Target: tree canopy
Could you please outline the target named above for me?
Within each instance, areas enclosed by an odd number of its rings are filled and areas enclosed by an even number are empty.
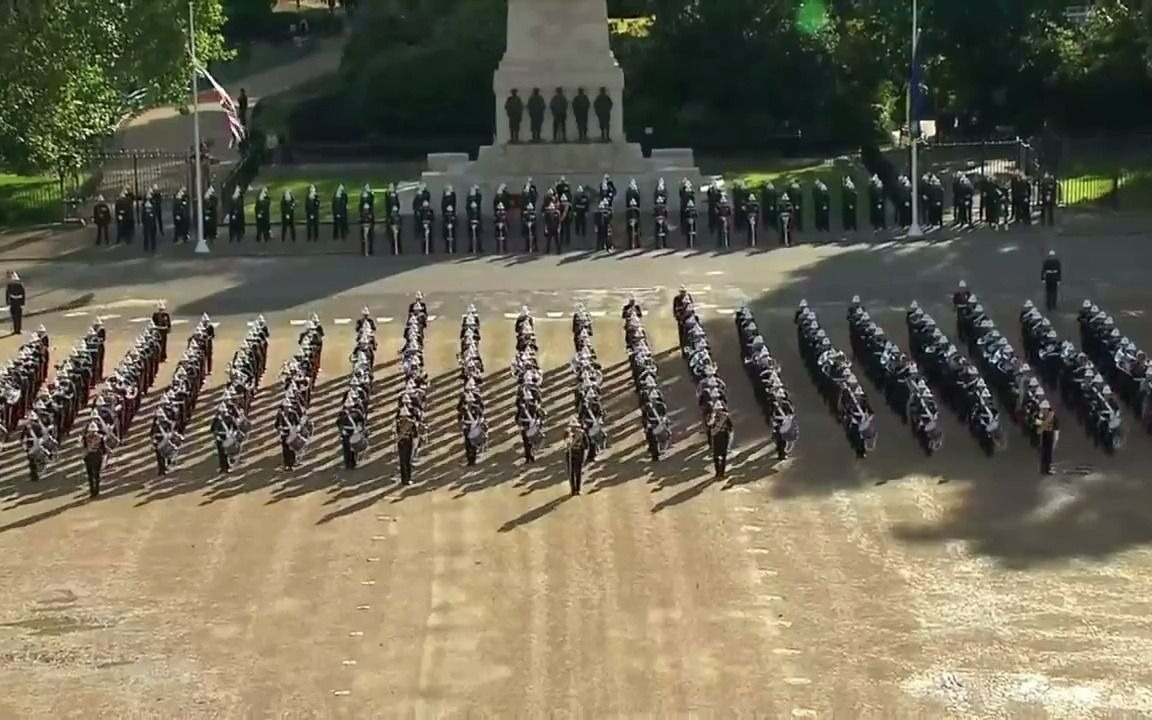
[[[58,169],[73,166],[101,138],[108,134],[127,110],[126,98],[140,90],[156,101],[178,101],[188,98],[191,73],[188,55],[188,0],[53,0],[49,2],[0,2],[0,116],[0,163],[15,169]],[[204,64],[226,56],[221,33],[224,16],[221,0],[193,0],[196,16],[196,44],[198,57]]]
[[[910,3],[877,0],[609,0],[610,13],[655,18],[645,32],[617,36],[613,42],[627,77],[626,125],[634,138],[643,127],[653,127],[658,144],[755,146],[798,135],[809,143],[853,144],[903,125],[910,64]],[[1083,21],[1065,16],[1066,0],[988,0],[978,3],[920,0],[921,41],[924,57],[925,117],[958,124],[977,134],[991,134],[1001,127],[1027,133],[1046,123],[1070,130],[1126,129],[1141,126],[1152,103],[1149,63],[1152,34],[1146,0],[1099,0]],[[381,0],[365,7],[344,58],[340,79],[327,106],[348,108],[362,132],[380,136],[446,134],[490,135],[494,109],[490,79],[504,48],[504,1]],[[307,111],[293,130],[298,139],[325,136],[328,126]]]

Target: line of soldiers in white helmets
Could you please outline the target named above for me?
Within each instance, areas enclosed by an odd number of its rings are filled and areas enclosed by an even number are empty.
[[[511,366],[511,372],[516,382],[516,421],[520,431],[525,464],[533,464],[546,444],[547,413],[543,401],[543,385],[544,377],[538,357],[539,350],[533,317],[527,306],[523,306],[515,322],[514,329],[516,340],[515,354]]]
[[[1006,438],[1000,422],[1000,415],[993,395],[980,371],[961,353],[931,316],[914,303],[906,315],[911,356],[937,391],[941,399],[957,413],[981,448],[989,455],[1005,445]],[[968,298],[966,284],[962,283],[954,301],[957,307]],[[958,312],[957,319],[958,337],[963,341],[967,336]]]
[[[281,401],[275,422],[280,439],[282,463],[285,470],[293,470],[306,453],[313,435],[314,426],[309,412],[317,375],[321,364],[324,334],[324,329],[317,316],[313,314],[299,337],[297,350],[291,358],[282,365],[280,376],[282,391]]]
[[[457,406],[457,416],[462,435],[467,466],[475,466],[479,455],[487,452],[489,441],[489,428],[487,423],[483,390],[484,365],[480,348],[481,337],[479,316],[474,306],[470,305],[462,317],[460,329],[458,362],[462,387]]]
[[[404,328],[404,344],[400,352],[400,366],[404,383],[398,395],[395,417],[398,456],[402,485],[411,484],[413,464],[418,461],[420,449],[426,441],[425,405],[428,382],[424,353],[428,314],[422,293],[417,293],[416,298],[409,306]]]
[[[152,322],[143,330],[116,369],[108,375],[93,404],[89,420],[82,433],[81,441],[90,496],[97,497],[100,491],[105,460],[118,449],[126,436],[145,396],[154,383],[159,367],[166,359],[166,345],[170,321],[166,329]]]
[[[572,318],[572,333],[574,354],[569,366],[575,380],[574,401],[574,411],[588,440],[586,462],[592,462],[607,449],[609,442],[602,399],[603,367],[598,359],[592,338],[594,334],[592,317],[583,304],[578,304]]]
[[[792,454],[799,436],[799,426],[793,401],[781,377],[781,368],[778,361],[772,354],[749,308],[741,306],[734,315],[744,369],[753,388],[757,402],[771,431],[778,460],[784,460]]]
[[[177,364],[171,383],[158,400],[153,416],[151,436],[158,474],[164,477],[176,463],[183,445],[186,433],[207,378],[211,374],[215,331],[209,317],[205,314],[197,324],[188,340],[186,348]]]
[[[38,481],[50,465],[55,461],[61,440],[70,432],[81,409],[87,407],[92,391],[103,378],[103,364],[105,331],[101,324],[92,327],[56,368],[53,380],[45,385],[20,421],[22,425],[21,439],[28,463],[31,482]],[[36,334],[47,345],[48,335],[41,327]]]
[[[213,437],[220,473],[229,473],[238,459],[251,430],[250,414],[255,396],[259,390],[266,369],[269,337],[269,329],[265,317],[261,315],[250,323],[248,331],[226,368],[227,381],[221,400],[216,409],[210,428]]]
[[[1059,389],[1066,406],[1073,410],[1091,439],[1108,453],[1124,446],[1127,434],[1122,423],[1123,411],[1111,388],[1100,371],[1086,353],[1078,353],[1070,341],[1062,341],[1049,320],[1028,300],[1020,312],[1021,335],[1026,354],[1039,370],[1038,376],[1050,387]]]
[[[672,442],[672,426],[658,373],[658,364],[650,346],[643,322],[643,309],[631,296],[622,309],[625,343],[633,384],[637,397],[649,455],[655,463],[670,450]]]
[[[708,440],[716,478],[725,478],[728,456],[734,441],[733,425],[730,415],[725,383],[720,377],[702,321],[696,312],[694,301],[686,289],[682,288],[673,300],[673,310],[679,331],[681,352],[696,387],[698,408],[704,422],[704,430]]]
[[[924,375],[897,343],[893,342],[870,316],[858,296],[853,296],[847,315],[851,346],[855,357],[863,366],[865,373],[885,398],[891,408],[912,431],[914,437],[926,455],[931,455],[943,446],[943,432],[940,426],[938,405]]]
[[[1110,385],[1133,410],[1145,429],[1152,432],[1152,378],[1146,353],[1120,331],[1112,317],[1091,300],[1084,300],[1078,315],[1078,322],[1082,351],[1093,361]]]
[[[24,418],[47,378],[50,361],[49,352],[49,339],[47,333],[38,331],[18,347],[15,357],[8,361],[0,372],[0,446],[4,443],[10,434],[16,432],[19,421]]]
[[[831,411],[835,414],[858,458],[863,458],[875,448],[877,440],[876,418],[866,393],[853,371],[851,362],[846,355],[835,347],[820,323],[815,312],[809,307],[806,301],[801,301],[794,318],[797,329],[799,351],[810,375]]]
[[[1010,416],[1021,428],[1024,434],[1034,446],[1041,446],[1041,454],[1048,452],[1042,446],[1045,426],[1055,413],[1036,372],[1015,350],[1007,338],[1003,336],[988,315],[984,307],[974,295],[969,294],[966,300],[962,296],[956,306],[958,337],[967,344],[969,354],[995,394],[999,397],[1002,405],[1010,409]]]
[[[346,469],[355,469],[369,449],[370,434],[369,421],[377,345],[376,334],[376,323],[368,309],[364,308],[355,325],[355,346],[350,356],[351,372],[336,423],[340,439],[343,462]]]

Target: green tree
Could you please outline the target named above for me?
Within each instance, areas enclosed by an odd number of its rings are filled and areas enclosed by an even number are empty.
[[[118,2],[92,2],[88,0],[55,0],[51,3],[13,3],[0,7],[0,83],[0,163],[17,170],[37,170],[73,167],[97,142],[111,132],[128,107],[127,95],[141,90],[158,103],[187,99],[191,74],[188,56],[188,3],[184,0],[122,0]],[[204,64],[226,56],[221,34],[224,17],[220,0],[193,0],[196,14],[196,44],[198,57]]]
[[[231,42],[243,42],[259,37],[268,26],[276,4],[276,0],[225,0],[224,8],[226,20],[224,26],[224,35]]]

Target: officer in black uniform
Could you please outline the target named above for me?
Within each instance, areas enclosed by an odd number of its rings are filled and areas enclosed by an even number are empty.
[[[25,288],[18,275],[15,271],[7,272],[8,281],[6,286],[5,301],[9,309],[13,327],[12,335],[20,335],[22,331],[22,321],[26,297]]]
[[[614,245],[612,239],[612,209],[607,199],[601,200],[595,216],[595,228],[597,243],[597,249],[610,252],[614,251]]]
[[[858,218],[858,213],[857,209],[858,201],[858,193],[851,176],[845,175],[842,180],[841,192],[842,202],[841,206],[842,214],[842,227],[845,232],[854,232],[857,230]]]
[[[467,200],[466,218],[469,246],[468,253],[483,253],[483,231],[481,205],[482,200],[477,189],[476,196],[470,195]]]
[[[587,189],[583,184],[576,187],[576,193],[573,204],[575,232],[577,238],[583,238],[587,237],[588,229],[588,214],[590,210],[590,196]]]
[[[320,199],[315,185],[310,185],[308,191],[305,204],[306,224],[306,241],[316,242],[319,240],[320,210]]]
[[[825,183],[818,178],[813,185],[814,217],[816,230],[820,232],[826,232],[830,231],[830,216],[831,212],[830,193],[829,189]]]
[[[234,189],[229,205],[228,219],[229,229],[229,242],[238,242],[242,240],[245,234],[246,224],[245,194],[238,184]]]
[[[101,476],[105,454],[107,450],[103,434],[94,430],[85,431],[83,439],[84,451],[84,461],[90,497],[94,498],[100,496]]]
[[[726,472],[727,458],[732,432],[732,422],[726,411],[716,411],[708,422],[708,429],[709,445],[713,460],[716,479],[724,479]]]
[[[296,242],[295,222],[296,202],[290,189],[286,189],[280,202],[280,213],[281,239],[283,243],[287,238],[290,235],[293,242]]]
[[[271,206],[271,200],[268,190],[265,186],[259,193],[255,206],[256,241],[270,242],[271,234],[271,218],[270,214]]]
[[[743,214],[748,240],[748,246],[753,247],[758,244],[758,240],[760,228],[760,208],[756,192],[748,191],[743,194]]]
[[[566,249],[571,245],[572,239],[573,205],[571,199],[571,192],[569,188],[563,192],[559,192],[557,206],[559,214],[560,228],[559,243],[560,247]]]
[[[732,228],[734,235],[738,230],[742,230],[746,227],[745,204],[745,197],[748,192],[741,181],[737,180],[733,184],[731,192],[731,200],[733,211],[734,223]]]
[[[600,132],[600,142],[610,142],[610,120],[614,102],[608,94],[606,87],[601,87],[597,96],[593,102],[593,110],[597,116]]]
[[[520,129],[522,122],[524,107],[523,100],[519,97],[517,89],[512,89],[509,96],[505,101],[504,108],[509,121],[510,139],[511,144],[520,142]]]
[[[449,204],[442,210],[442,237],[444,244],[445,252],[449,254],[453,254],[457,252],[457,231],[458,221],[454,204]],[[451,194],[455,197],[455,193]]]
[[[687,248],[692,250],[695,246],[698,230],[698,212],[696,207],[694,198],[689,198],[684,209],[684,219],[683,232]]]
[[[112,217],[111,209],[102,195],[99,195],[93,209],[93,221],[96,228],[96,245],[110,244],[109,232],[108,230],[111,223]]]
[[[189,239],[191,219],[191,214],[190,199],[188,195],[187,189],[182,187],[178,191],[173,199],[173,210],[174,242],[186,243]]]
[[[573,496],[581,493],[583,477],[582,473],[589,443],[585,432],[578,417],[573,417],[569,423],[566,446],[566,455],[569,478],[570,492]]]
[[[416,424],[409,418],[403,417],[397,419],[397,452],[400,469],[401,485],[410,485],[412,481],[412,468],[415,445]]]
[[[364,422],[360,409],[352,405],[345,405],[341,410],[337,419],[337,424],[340,436],[342,455],[345,468],[350,470],[357,468],[357,456],[351,445],[350,439],[358,426],[363,426]]]
[[[1055,210],[1058,198],[1059,185],[1051,174],[1046,173],[1042,178],[1039,187],[1039,194],[1041,214],[1041,221],[1043,225],[1052,226],[1055,221]]]
[[[159,362],[163,363],[167,361],[168,338],[172,327],[172,321],[165,302],[161,301],[157,305],[156,309],[151,317],[151,323],[158,331],[160,342],[160,351]]]
[[[714,237],[719,231],[720,220],[719,207],[722,192],[717,184],[713,183],[708,186],[706,192],[708,230]]]
[[[1040,448],[1040,472],[1044,475],[1052,475],[1053,453],[1059,437],[1059,422],[1054,411],[1050,406],[1042,407],[1049,404],[1045,401],[1042,405],[1041,435]]]
[[[117,229],[117,243],[131,243],[134,237],[135,227],[135,217],[134,200],[126,186],[115,202],[114,206]]]
[[[345,187],[341,183],[336,190],[331,202],[331,209],[333,220],[333,239],[340,240],[346,240],[349,233],[348,196]]]
[[[768,180],[762,186],[760,192],[760,198],[764,222],[765,227],[773,228],[779,226],[779,193],[772,181]]]
[[[527,219],[527,210],[530,205],[534,211],[538,206],[539,197],[537,186],[532,178],[529,177],[522,188],[521,195],[521,207],[520,220],[521,238],[526,240],[528,237],[528,229],[530,224]]]
[[[145,200],[142,207],[141,214],[144,248],[145,252],[155,252],[157,248],[157,219],[156,210],[151,200]]]
[[[148,192],[145,199],[151,202],[155,213],[156,232],[158,236],[162,238],[164,228],[162,206],[162,195],[157,185],[153,185]]]
[[[953,190],[954,194],[955,216],[957,225],[972,227],[973,223],[973,208],[975,197],[975,189],[969,176],[963,173],[958,173]]]
[[[1059,285],[1062,279],[1062,270],[1061,263],[1054,250],[1050,250],[1042,265],[1041,278],[1045,288],[1045,301],[1047,310],[1052,311],[1056,309],[1058,298]]]
[[[434,252],[433,244],[434,212],[433,208],[428,200],[423,200],[419,213],[417,232],[421,243],[421,251],[427,254]],[[424,241],[425,232],[427,232],[428,239],[426,245]]]
[[[878,231],[886,228],[886,212],[883,183],[876,174],[873,174],[869,180],[868,192],[869,202],[869,219],[874,231]]]
[[[203,202],[204,232],[206,241],[216,241],[218,234],[219,204],[215,189],[211,187],[207,191]]]

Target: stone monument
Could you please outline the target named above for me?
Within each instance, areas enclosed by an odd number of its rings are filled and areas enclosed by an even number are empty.
[[[529,176],[542,188],[564,175],[572,185],[584,184],[596,187],[604,173],[610,174],[621,191],[632,177],[649,194],[659,177],[665,178],[671,204],[678,204],[677,184],[685,176],[699,187],[702,181],[690,149],[655,150],[645,159],[639,144],[628,142],[624,135],[623,110],[624,75],[611,50],[606,0],[508,0],[506,51],[494,75],[495,144],[480,148],[476,161],[459,152],[428,155],[428,170],[421,176],[435,198],[447,183],[460,190],[478,183],[488,196],[502,182],[516,193]]]

